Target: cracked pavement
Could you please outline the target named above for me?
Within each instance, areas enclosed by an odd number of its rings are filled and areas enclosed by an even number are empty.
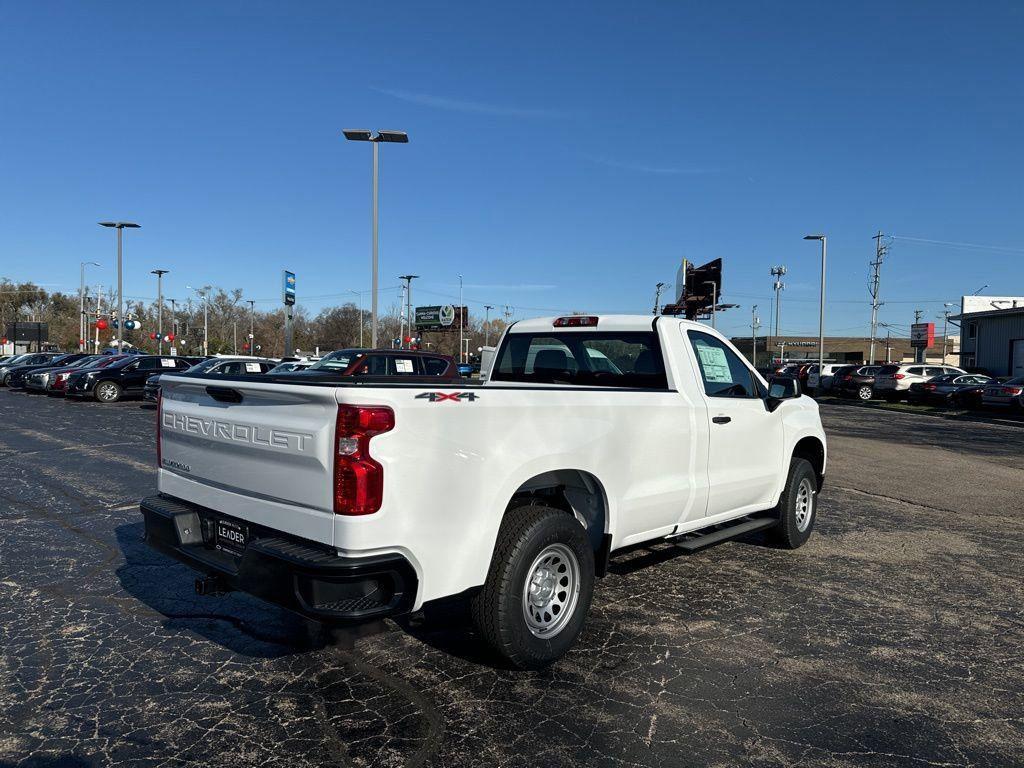
[[[288,613],[237,593],[218,598],[195,596],[192,571],[147,549],[136,502],[155,488],[154,412],[132,402],[108,406],[0,391],[0,766],[505,766],[805,765],[810,766],[1005,766],[1024,763],[1024,668],[1019,659],[1024,626],[1024,429],[838,406],[822,407],[830,442],[830,464],[814,537],[796,553],[770,549],[755,535],[688,557],[665,543],[618,557],[598,588],[582,639],[563,661],[541,674],[506,670],[477,645],[459,609],[448,609],[402,625],[388,622],[333,636]]]

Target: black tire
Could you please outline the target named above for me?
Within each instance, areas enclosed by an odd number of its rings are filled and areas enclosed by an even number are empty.
[[[97,401],[105,403],[114,403],[119,401],[123,395],[122,388],[116,382],[110,381],[101,381],[96,386],[94,390],[94,396]]]
[[[563,656],[575,642],[585,621],[592,597],[595,574],[593,550],[583,527],[570,513],[539,504],[528,504],[510,510],[503,519],[485,585],[471,600],[471,613],[474,625],[487,643],[499,654],[519,669],[542,669]],[[551,603],[532,605],[523,600],[532,576],[538,577],[538,590],[550,595]],[[549,620],[551,633],[547,635],[542,626],[537,633],[528,622],[527,610],[542,623]],[[544,558],[556,557],[549,571],[545,562],[538,563],[541,554],[557,552]],[[571,579],[573,556],[575,560],[575,590]],[[559,591],[561,586],[569,586],[568,590]]]
[[[791,461],[788,477],[776,510],[780,524],[770,530],[770,538],[777,546],[788,549],[796,549],[803,545],[810,537],[814,527],[817,509],[818,483],[817,476],[811,464],[806,459],[794,457]],[[802,503],[806,504],[802,515],[798,505]]]
[[[861,385],[857,391],[857,398],[862,401],[868,401],[872,399],[874,395],[872,387],[868,385]]]

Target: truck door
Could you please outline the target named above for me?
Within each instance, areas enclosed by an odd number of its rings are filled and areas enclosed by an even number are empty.
[[[709,491],[707,517],[743,511],[753,512],[769,507],[786,463],[782,454],[784,439],[781,415],[777,412],[769,412],[759,390],[756,377],[735,351],[719,338],[703,332],[691,330],[686,332],[694,354],[694,361],[703,386],[709,424],[708,463]]]

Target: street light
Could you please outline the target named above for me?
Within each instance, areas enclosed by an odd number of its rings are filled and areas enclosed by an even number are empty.
[[[118,352],[123,354],[123,336],[125,328],[125,319],[123,315],[122,242],[122,230],[125,228],[140,228],[140,225],[129,222],[108,222],[98,222],[101,226],[109,228],[115,228],[117,231],[117,283],[118,305]]]
[[[458,275],[460,288],[459,297],[459,336],[460,358],[460,362],[465,362],[462,351],[463,343],[463,324],[464,320],[463,315],[463,276],[461,273]]]
[[[168,270],[157,269],[151,270],[151,274],[156,274],[158,281],[158,354],[163,354],[162,349],[163,340],[162,319],[163,300],[162,295],[162,276],[170,271]]]
[[[411,296],[411,281],[418,278],[419,275],[404,275],[398,278],[406,282],[405,290],[406,294],[406,312],[409,340],[409,349],[412,349],[413,326],[413,322]],[[404,337],[400,340],[404,343]],[[402,335],[400,326],[400,337]]]
[[[196,289],[190,286],[185,286],[190,290],[194,291],[199,296],[203,297],[204,319],[203,355],[208,357],[208,288]]]
[[[87,323],[85,317],[85,266],[90,265],[100,267],[99,262],[80,262],[80,319],[79,352],[85,351],[85,340],[87,329]]]
[[[372,142],[373,146],[372,159],[372,242],[371,251],[372,291],[371,313],[372,317],[371,346],[377,349],[378,301],[378,249],[379,229],[378,225],[379,187],[379,143],[408,143],[408,134],[400,131],[380,131],[374,132],[364,129],[344,129],[343,134],[347,140]]]
[[[818,366],[819,380],[823,369],[823,353],[825,298],[826,274],[826,258],[827,238],[825,234],[812,234],[804,236],[803,240],[820,240],[821,244],[821,268],[820,291],[819,322],[819,361]]]

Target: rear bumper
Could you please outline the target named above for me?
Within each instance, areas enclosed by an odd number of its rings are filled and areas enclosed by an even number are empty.
[[[285,535],[163,494],[145,498],[139,505],[145,520],[145,539],[151,547],[201,572],[216,577],[228,588],[242,591],[307,617],[331,624],[355,624],[410,612],[415,600],[417,580],[413,566],[398,553],[361,558],[339,557],[333,548]],[[241,556],[215,547],[215,523],[218,519],[231,521],[248,528],[249,542]]]

